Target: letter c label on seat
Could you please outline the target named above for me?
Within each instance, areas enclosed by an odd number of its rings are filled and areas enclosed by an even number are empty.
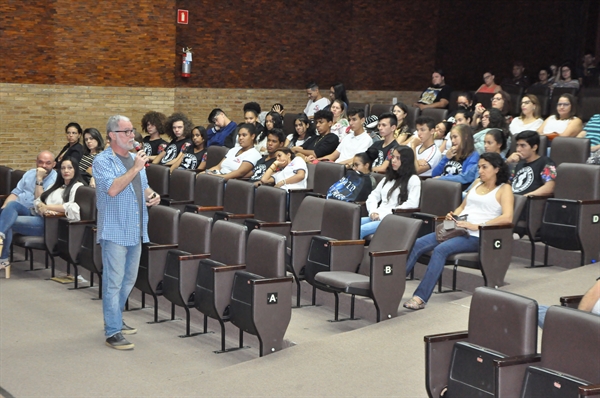
[[[502,241],[501,239],[497,239],[493,241],[493,244],[494,250],[501,249],[502,247]]]
[[[393,274],[393,265],[391,264],[387,265],[386,264],[383,268],[383,275],[385,276],[389,276]]]
[[[277,304],[278,300],[278,293],[276,292],[272,293],[268,293],[267,296],[267,303],[268,305],[273,304]]]

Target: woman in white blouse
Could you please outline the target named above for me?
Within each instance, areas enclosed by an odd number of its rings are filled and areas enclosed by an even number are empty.
[[[538,129],[537,132],[541,135],[546,135],[551,142],[556,136],[568,137],[576,137],[582,130],[582,120],[576,116],[577,112],[577,100],[572,94],[564,94],[559,97],[556,110],[554,114],[548,117]]]
[[[230,179],[242,178],[252,171],[257,162],[261,157],[259,151],[255,148],[256,130],[254,124],[245,123],[238,126],[238,144],[228,151],[219,164],[209,169],[205,173],[218,175],[227,180]]]
[[[386,171],[386,175],[368,197],[366,205],[369,216],[361,218],[361,223],[360,238],[362,239],[367,236],[373,234],[382,220],[387,216],[393,213],[393,209],[419,208],[421,189],[421,182],[417,174],[415,164],[415,156],[413,150],[406,146],[399,146],[393,150],[391,161]]]
[[[513,119],[509,126],[510,132],[513,136],[521,132],[527,130],[532,130],[536,131],[542,124],[543,120],[541,117],[541,107],[538,99],[535,95],[530,94],[523,96],[521,102],[521,113],[519,117]]]

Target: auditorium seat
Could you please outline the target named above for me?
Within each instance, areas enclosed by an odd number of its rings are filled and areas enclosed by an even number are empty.
[[[474,99],[473,103],[476,104],[480,103],[486,109],[490,109],[492,105],[491,103],[494,95],[493,93],[483,93],[479,92],[474,94]]]
[[[103,268],[102,257],[102,250],[100,245],[97,241],[97,227],[94,225],[86,225],[83,234],[81,245],[77,259],[78,265],[86,269],[91,272],[90,285],[93,285],[93,274],[98,274],[99,286],[98,299],[102,299],[102,272]]]
[[[229,150],[229,148],[222,146],[211,145],[207,149],[206,170],[218,165],[225,156]]]
[[[161,205],[170,206],[178,210],[183,211],[186,205],[194,203],[194,191],[197,174],[192,170],[176,169],[171,173],[169,183],[169,196],[165,198],[161,198]]]
[[[551,150],[551,155],[550,157],[554,162],[557,167],[563,163],[586,163],[586,162],[590,155],[591,144],[589,138],[563,137],[557,137],[552,141]]]
[[[421,111],[421,116],[425,117],[429,117],[433,118],[436,124],[437,124],[447,119],[448,111],[447,109],[427,108],[422,110]]]
[[[421,112],[419,108],[415,107],[409,106],[407,115],[405,119],[408,126],[411,132],[415,131],[416,129],[415,123],[416,119],[420,116]]]
[[[446,396],[453,397],[478,396],[485,397],[513,397],[518,396],[528,360],[535,360],[537,345],[537,320],[538,306],[536,301],[516,294],[486,287],[478,287],[471,298],[467,331],[455,332],[424,336],[425,345],[426,389],[429,397],[439,397],[441,392],[447,387]]]
[[[26,172],[26,171],[17,169],[12,171],[10,181],[10,191],[12,191],[16,187],[18,183]]]
[[[351,102],[348,107],[350,109],[360,109],[364,110],[365,118],[372,114],[371,110],[370,109],[370,104],[368,103]]]
[[[247,218],[244,222],[248,229],[248,234],[254,229],[256,224],[268,222],[277,223],[285,223],[287,219],[287,192],[282,189],[264,185],[260,185],[255,191],[254,218]],[[271,232],[279,233],[289,238],[289,228],[287,225],[282,227],[272,227]]]
[[[596,114],[600,113],[600,87],[582,88],[579,93],[579,115],[584,123],[588,122],[591,117]]]
[[[422,221],[401,216],[389,215],[383,219],[372,238],[369,245],[363,248],[362,261],[357,272],[354,262],[339,263],[337,256],[332,255],[329,272],[320,272],[316,274],[314,284],[317,288],[326,292],[332,292],[335,296],[335,321],[339,321],[339,293],[352,294],[351,319],[355,319],[353,311],[355,295],[368,297],[373,300],[377,313],[377,322],[396,317],[399,304],[402,298],[405,288],[405,273],[407,257],[414,243]],[[362,245],[363,241],[339,241],[331,241],[332,249],[342,251],[358,242]]]
[[[215,211],[213,217],[213,221],[222,220],[232,221],[240,223],[243,223],[245,219],[254,217],[255,189],[254,185],[252,183],[245,181],[232,179],[227,181],[225,185],[224,204],[222,209]]]
[[[512,106],[510,110],[509,109],[509,114],[516,117],[521,114],[521,100],[524,94],[524,87],[511,85],[507,85],[502,89],[510,95],[511,104]]]
[[[185,211],[198,213],[211,218],[215,211],[224,209],[223,208],[225,185],[226,181],[222,178],[208,174],[197,174],[194,192],[194,201],[192,205],[185,205]]]
[[[285,255],[285,238],[281,235],[259,230],[255,230],[250,233],[248,240],[245,269],[234,271],[233,287],[231,293],[230,321],[240,329],[240,347],[243,347],[243,332],[258,336],[260,346],[259,349],[260,357],[283,349],[283,339],[291,318],[291,285],[293,278],[286,276]]]
[[[371,106],[370,113],[379,117],[381,114],[391,112],[392,110],[393,105],[383,104],[371,104]]]
[[[165,166],[156,164],[149,164],[146,168],[146,172],[149,186],[163,198],[167,198],[169,194],[170,168]]]

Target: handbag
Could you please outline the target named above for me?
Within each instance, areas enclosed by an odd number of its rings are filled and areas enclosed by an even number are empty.
[[[455,221],[446,220],[442,223],[436,227],[436,240],[440,243],[458,236],[465,236],[469,234],[467,228],[457,227]]]

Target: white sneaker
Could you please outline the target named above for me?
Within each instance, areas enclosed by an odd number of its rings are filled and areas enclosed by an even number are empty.
[[[521,239],[520,235],[516,233],[513,233],[513,238],[514,240],[518,240]]]
[[[88,283],[88,282],[82,275],[78,275],[77,279],[79,283]]]

